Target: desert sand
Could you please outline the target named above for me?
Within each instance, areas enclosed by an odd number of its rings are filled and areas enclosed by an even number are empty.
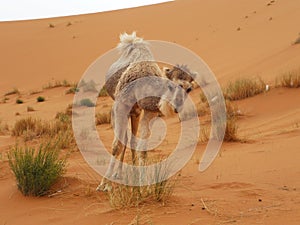
[[[24,104],[16,104],[17,95],[10,95],[5,103],[0,103],[0,119],[2,124],[7,124],[10,130],[16,121],[29,115],[51,120],[56,113],[65,109],[72,102],[74,94],[65,95],[66,88],[62,87],[43,90],[43,86],[50,82],[66,80],[77,83],[89,65],[98,57],[116,46],[120,33],[136,31],[147,40],[162,40],[177,43],[190,49],[199,55],[211,68],[221,85],[226,85],[229,81],[242,77],[255,78],[259,77],[272,87],[269,92],[235,102],[244,116],[238,119],[239,136],[247,140],[243,143],[223,143],[220,153],[212,165],[201,174],[198,170],[198,164],[205,147],[205,143],[199,143],[193,157],[183,169],[173,195],[165,205],[158,203],[147,203],[141,206],[118,210],[111,207],[105,194],[94,191],[101,178],[84,160],[79,151],[74,151],[68,160],[67,173],[63,177],[64,187],[60,193],[51,197],[25,197],[18,191],[14,177],[9,167],[6,154],[17,140],[7,132],[0,135],[0,224],[12,225],[41,224],[135,224],[139,217],[139,224],[296,224],[300,224],[300,151],[300,118],[299,89],[275,88],[275,79],[279,74],[300,68],[300,45],[292,45],[300,33],[300,2],[295,0],[276,1],[246,0],[234,1],[218,0],[214,1],[180,0],[173,2],[131,9],[85,15],[27,21],[0,22],[0,77],[0,97],[15,88],[20,91]],[[112,131],[109,125],[102,125],[98,127],[108,147],[112,144]],[[110,107],[112,100],[105,96],[96,108]],[[36,97],[40,95],[45,96],[46,102],[36,103]],[[171,127],[178,122],[175,117],[166,121]],[[191,93],[195,100],[199,95],[199,88]],[[33,107],[35,112],[27,112],[27,106]],[[168,136],[170,143],[176,143],[176,139]],[[163,155],[164,150],[161,146],[159,150]],[[43,91],[32,95],[32,91]]]

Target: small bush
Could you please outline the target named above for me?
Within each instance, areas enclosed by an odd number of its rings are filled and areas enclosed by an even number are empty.
[[[41,144],[38,150],[28,147],[22,148],[17,146],[12,149],[8,154],[9,164],[16,178],[17,186],[24,196],[41,196],[46,194],[54,183],[60,178],[65,171],[66,159],[59,159],[59,152],[56,147],[50,143],[44,144],[46,145]]]
[[[254,96],[263,92],[266,90],[266,84],[261,80],[257,81],[248,79],[239,79],[234,82],[230,82],[228,86],[225,89],[224,93],[224,97],[229,100],[236,100],[245,99],[245,98]]]
[[[23,100],[19,99],[16,99],[16,104],[23,104],[24,103]]]
[[[50,23],[49,26],[49,28],[54,28],[56,26],[54,24]]]
[[[38,96],[37,98],[37,102],[44,102],[45,100],[45,98],[41,96]]]
[[[281,75],[276,79],[276,86],[279,86],[291,88],[299,88],[300,86],[300,69],[292,71],[291,71]]]
[[[80,102],[80,106],[94,107],[96,105],[89,99],[82,99]]]

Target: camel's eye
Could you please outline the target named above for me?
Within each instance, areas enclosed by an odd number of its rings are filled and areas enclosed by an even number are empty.
[[[168,86],[169,91],[173,91],[173,88],[169,83]]]
[[[183,88],[183,85],[180,84],[179,86],[182,88]]]
[[[185,91],[188,93],[192,91],[192,88],[189,88]]]

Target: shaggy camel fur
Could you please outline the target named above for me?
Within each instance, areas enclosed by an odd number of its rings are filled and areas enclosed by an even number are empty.
[[[120,42],[118,45],[121,55],[116,62],[112,64],[106,76],[106,89],[109,95],[115,100],[112,111],[112,125],[115,132],[115,136],[112,147],[112,156],[108,169],[97,190],[110,190],[110,186],[107,178],[113,177],[120,178],[122,174],[122,163],[124,159],[125,151],[127,143],[127,129],[129,118],[130,117],[132,136],[131,134],[130,146],[132,154],[132,159],[134,166],[136,163],[136,150],[139,150],[138,158],[140,166],[144,165],[147,154],[146,143],[143,141],[136,143],[135,138],[140,124],[140,138],[144,140],[148,139],[150,135],[150,130],[149,125],[150,121],[160,113],[165,115],[174,114],[180,111],[186,97],[186,92],[192,91],[192,86],[190,80],[186,81],[179,78],[173,80],[176,82],[171,82],[160,69],[153,57],[147,43],[141,38],[137,37],[135,31],[130,35],[125,33],[120,36]],[[116,159],[120,154],[120,162],[115,174],[113,175]]]

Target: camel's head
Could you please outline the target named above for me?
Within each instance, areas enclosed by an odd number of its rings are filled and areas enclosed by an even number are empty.
[[[197,87],[199,87],[198,86],[194,80],[198,74],[199,73],[190,71],[187,65],[177,65],[171,68],[167,67],[163,67],[163,72],[164,76],[173,81],[176,83],[187,83],[191,84],[193,89]]]
[[[159,106],[159,110],[161,111],[163,115],[167,116],[172,115],[179,113],[183,109],[184,103],[187,97],[187,95],[192,89],[192,84],[186,81],[180,80],[179,79],[176,83],[166,79],[165,83],[166,89],[166,91],[161,98],[158,105]]]

